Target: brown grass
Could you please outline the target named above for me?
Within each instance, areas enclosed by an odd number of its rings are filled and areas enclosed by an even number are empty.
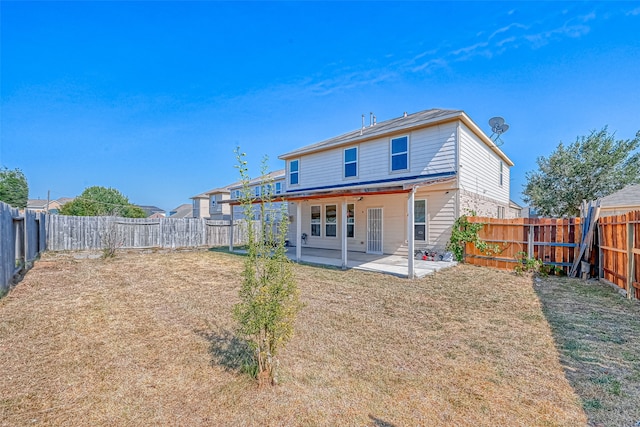
[[[20,284],[0,302],[0,350],[5,370],[0,377],[0,426],[47,425],[145,426],[150,425],[236,425],[452,426],[575,426],[587,423],[580,401],[564,376],[551,332],[529,279],[478,267],[460,266],[420,280],[411,281],[373,273],[295,266],[295,272],[305,306],[298,319],[295,336],[281,356],[282,385],[259,391],[254,383],[239,371],[238,361],[245,348],[234,336],[230,310],[237,300],[243,257],[213,252],[121,253],[114,260],[76,259],[74,254],[46,254]]]

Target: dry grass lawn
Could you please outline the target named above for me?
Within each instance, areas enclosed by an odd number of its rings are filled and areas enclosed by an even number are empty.
[[[46,425],[137,426],[160,425],[193,426],[495,426],[579,426],[588,423],[581,402],[564,375],[553,336],[530,278],[469,266],[460,266],[414,282],[374,273],[294,266],[305,307],[298,318],[295,336],[281,356],[282,383],[276,388],[261,390],[237,368],[244,347],[234,336],[230,313],[240,285],[243,258],[232,254],[204,252],[123,253],[113,260],[77,259],[77,254],[46,254],[9,295],[0,301],[0,350],[4,369],[0,379],[0,426]]]

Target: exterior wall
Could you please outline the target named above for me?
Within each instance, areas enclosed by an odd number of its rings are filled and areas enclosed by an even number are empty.
[[[217,220],[228,220],[230,217],[230,205],[227,203],[219,203],[224,200],[229,200],[230,196],[226,193],[215,193],[209,195],[209,218]]]
[[[500,185],[500,167],[501,159],[484,143],[461,122],[460,127],[460,157],[459,182],[462,190],[479,195],[481,200],[487,199],[495,201],[495,205],[505,206],[508,211],[509,199],[510,167],[503,161],[503,172],[502,185]],[[479,205],[478,209],[489,212],[492,210],[487,206]],[[461,207],[470,204],[468,200],[461,199]],[[496,217],[497,213],[497,207],[493,214],[488,216]],[[461,209],[461,215],[465,210]]]
[[[601,208],[600,213],[600,217],[615,216],[622,215],[634,211],[640,211],[640,205],[635,206],[621,207],[609,207]]]
[[[464,214],[469,216],[472,212],[477,216],[497,218],[500,217],[498,209],[501,208],[504,213],[504,218],[515,218],[515,211],[509,208],[509,205],[496,200],[476,193],[464,190],[460,190],[460,215]]]
[[[401,248],[407,246],[407,212],[408,192],[399,194],[363,196],[361,201],[359,197],[347,197],[347,204],[354,203],[354,238],[347,238],[347,247],[348,251],[367,252],[367,212],[369,208],[383,208],[383,252],[389,254],[395,253]],[[341,250],[342,214],[342,203],[345,198],[338,197],[304,201],[289,202],[289,215],[292,220],[287,237],[291,245],[296,245],[296,221],[297,203],[302,203],[302,233],[307,233],[307,243],[303,243],[303,247],[308,247]],[[415,200],[423,199],[427,201],[427,241],[418,247],[423,246],[443,251],[450,237],[451,229],[455,216],[455,205],[457,192],[448,184],[442,185],[425,187],[416,192]],[[325,205],[337,205],[337,228],[336,237],[325,237]],[[311,206],[321,206],[321,237],[311,236]]]
[[[359,144],[347,145],[320,152],[304,155],[299,158],[299,184],[292,186],[287,184],[287,191],[295,191],[302,189],[362,182],[393,178],[398,178],[455,171],[456,155],[456,123],[447,123],[413,131],[394,134],[393,138],[408,135],[409,139],[409,167],[407,171],[397,172],[391,172],[390,159],[390,141],[392,137],[387,136]],[[358,168],[357,177],[343,178],[344,148],[358,147]],[[287,166],[287,178],[289,175],[289,160]]]
[[[192,198],[193,202],[193,218],[207,218],[209,214],[208,205],[208,198],[203,197]]]

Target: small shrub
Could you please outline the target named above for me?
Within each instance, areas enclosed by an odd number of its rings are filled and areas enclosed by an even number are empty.
[[[465,250],[466,243],[473,243],[477,249],[486,254],[492,254],[499,253],[500,249],[498,245],[488,243],[479,238],[478,233],[484,226],[484,223],[473,223],[468,221],[468,215],[462,215],[453,223],[451,238],[447,245],[447,250],[451,251],[458,262],[464,262]],[[475,212],[471,211],[470,215],[475,217]]]
[[[518,276],[528,273],[545,277],[551,274],[557,274],[562,271],[560,268],[552,265],[545,265],[541,259],[529,258],[526,252],[521,251],[516,258],[518,262],[514,270]]]

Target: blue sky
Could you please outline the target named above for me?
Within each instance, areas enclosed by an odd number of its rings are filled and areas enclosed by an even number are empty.
[[[170,210],[198,193],[238,180],[233,150],[237,144],[247,153],[252,176],[258,174],[261,156],[268,155],[271,169],[283,167],[278,154],[359,128],[362,114],[374,113],[380,121],[431,108],[462,109],[489,134],[488,118],[502,115],[510,126],[501,148],[516,163],[511,174],[511,197],[519,203],[526,172],[536,168],[536,157],[549,155],[560,142],[568,143],[606,125],[621,139],[633,138],[640,127],[640,2],[141,2],[0,2],[0,6],[1,44],[0,164],[25,171],[30,187],[30,198],[74,196],[93,184],[117,188],[134,203],[154,205]]]

